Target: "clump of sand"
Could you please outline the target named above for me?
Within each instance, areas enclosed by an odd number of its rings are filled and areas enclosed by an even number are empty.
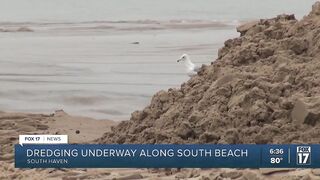
[[[163,90],[154,95],[149,106],[142,110],[133,112],[130,121],[123,121],[96,142],[103,143],[216,143],[222,144],[247,143],[320,143],[320,110],[320,78],[320,4],[318,1],[313,7],[312,12],[298,22],[293,15],[280,15],[272,19],[266,19],[246,24],[237,28],[240,33],[240,37],[226,41],[224,47],[220,49],[218,59],[208,66],[203,66],[198,76],[192,78],[178,89]]]

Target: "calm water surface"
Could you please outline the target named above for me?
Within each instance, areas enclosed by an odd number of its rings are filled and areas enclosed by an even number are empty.
[[[234,28],[241,22],[270,17],[283,13],[294,13],[299,18],[308,13],[315,0],[269,0],[265,1],[249,0],[165,0],[161,1],[141,0],[16,0],[0,0],[0,32],[0,48],[0,109],[6,111],[16,111],[50,113],[58,109],[64,109],[67,113],[103,119],[123,120],[128,119],[133,111],[145,107],[150,101],[152,95],[162,89],[175,88],[188,79],[181,64],[176,64],[176,60],[182,53],[189,53],[196,64],[208,64],[216,58],[217,51],[226,39],[238,36]],[[24,32],[27,28],[34,32]]]

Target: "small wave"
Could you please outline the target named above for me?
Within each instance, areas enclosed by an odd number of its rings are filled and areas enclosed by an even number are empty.
[[[215,28],[224,28],[233,27],[237,24],[239,24],[237,22],[221,21],[214,21],[194,20],[171,20],[167,21],[126,21],[118,22],[116,23],[128,24],[132,24],[129,26],[118,28],[119,30],[130,31],[140,31],[144,30],[145,31],[156,30],[160,30],[181,29],[194,29]],[[116,22],[111,22],[114,23]]]
[[[163,30],[167,28],[161,27],[126,27],[124,28],[118,28],[118,30],[125,31],[143,31],[158,30]]]
[[[95,105],[99,103],[104,102],[104,101],[106,98],[101,96],[97,97],[99,96],[71,96],[69,97],[65,97],[63,100],[65,104],[76,105]]]
[[[108,109],[110,110],[106,109],[101,109],[97,110],[92,110],[95,112],[96,112],[109,115],[116,115],[114,116],[126,115],[126,113],[116,110],[114,110]]]
[[[1,76],[5,77],[7,76],[26,77],[50,77],[65,76],[75,76],[72,74],[37,74],[21,73],[0,73],[0,78]]]
[[[52,30],[55,31],[63,30],[64,31],[68,30],[72,31],[97,30],[109,31],[107,30],[132,31],[154,31],[176,29],[194,29],[217,28],[230,28],[238,25],[241,23],[237,20],[228,21],[220,20],[192,20],[186,19],[158,20],[151,20],[148,19],[144,20],[129,20],[107,21],[96,21],[74,22],[20,22],[0,22],[0,27],[10,27],[11,28],[2,29],[0,28],[0,32],[33,32],[35,28],[38,31]]]
[[[119,74],[123,74],[138,75],[172,75],[176,76],[178,75],[185,76],[185,73],[177,73],[163,72],[159,73],[161,72],[158,73],[156,72],[133,72],[125,71],[127,72],[121,71],[111,71],[112,73]]]
[[[91,21],[81,22],[78,24],[137,24],[152,25],[171,24],[208,24],[233,25],[237,25],[239,21],[237,20],[209,20],[189,19],[182,19],[162,20],[154,20],[146,19],[144,20],[128,20],[108,21]]]
[[[139,83],[121,82],[79,82],[63,81],[59,81],[41,80],[35,80],[17,79],[0,79],[0,81],[7,82],[15,82],[26,83],[45,84],[64,84],[87,85],[117,85],[136,86],[168,86],[168,87],[172,86],[176,86],[176,84],[162,83]]]
[[[116,27],[108,25],[99,25],[95,26],[79,26],[65,27],[53,28],[50,30],[58,30],[62,29],[65,30],[80,31],[85,30],[83,31],[88,30],[106,30],[115,29]]]
[[[109,21],[91,21],[79,22],[85,24],[90,24],[94,23],[101,24],[105,23],[110,24],[159,24],[162,22],[160,21],[154,20],[150,20],[146,19],[148,20],[125,20]]]
[[[30,28],[26,27],[19,27],[17,28],[0,28],[0,32],[34,32],[34,30]]]
[[[0,22],[0,26],[22,26],[22,27],[30,25],[34,26],[41,25],[64,25],[95,24],[144,24],[148,25],[153,24],[196,24],[219,23],[229,25],[235,25],[239,23],[241,21],[237,20],[210,20],[190,19],[179,19],[163,20],[159,20],[146,19],[142,20],[111,20],[91,21],[71,22]]]
[[[99,90],[95,89],[96,90],[55,90],[55,94],[59,96],[53,96],[54,100],[60,99],[60,94],[63,98],[68,99],[66,98],[71,98],[71,100],[75,99],[75,101],[81,101],[87,98],[96,99],[105,102],[109,100],[130,99],[134,97],[137,98],[149,98],[154,94],[152,93],[148,94],[146,93],[130,92],[132,91],[124,92],[117,91],[103,90],[104,89]],[[52,91],[50,90],[31,90],[27,89],[25,90],[16,90],[4,91],[0,91],[0,96],[3,97],[18,98],[22,97],[24,98],[29,97],[31,98],[43,96],[47,98],[48,98],[48,94],[52,93]],[[92,96],[88,97],[88,94],[92,94]]]

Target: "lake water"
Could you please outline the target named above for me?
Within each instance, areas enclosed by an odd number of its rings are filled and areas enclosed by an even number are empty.
[[[315,0],[269,0],[265,1],[249,0],[164,0],[160,1],[142,0],[0,0],[0,110],[7,111],[13,111],[50,113],[58,109],[63,109],[70,114],[86,116],[102,119],[124,120],[129,119],[131,113],[148,105],[153,94],[160,90],[178,87],[189,78],[184,72],[184,67],[176,62],[181,54],[188,53],[196,64],[208,64],[216,58],[218,50],[226,39],[239,36],[234,27],[243,22],[263,18],[270,18],[282,13],[295,14],[299,18],[308,13]]]

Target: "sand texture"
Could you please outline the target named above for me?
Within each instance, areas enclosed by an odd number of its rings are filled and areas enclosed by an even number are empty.
[[[58,111],[51,115],[16,113],[10,113],[0,112],[0,143],[1,147],[0,156],[0,179],[7,180],[15,179],[40,180],[46,179],[53,180],[71,180],[94,179],[107,180],[111,179],[118,180],[147,179],[162,179],[166,180],[177,179],[239,179],[243,180],[274,179],[317,179],[320,175],[320,171],[316,169],[315,170],[305,169],[298,170],[292,169],[83,169],[55,169],[51,168],[47,169],[18,169],[14,168],[13,157],[13,144],[18,143],[18,134],[68,134],[70,143],[92,143],[105,132],[109,130],[111,125],[116,125],[116,123],[108,120],[96,120],[88,118],[70,116],[62,111]],[[80,132],[78,135],[76,131]]]

